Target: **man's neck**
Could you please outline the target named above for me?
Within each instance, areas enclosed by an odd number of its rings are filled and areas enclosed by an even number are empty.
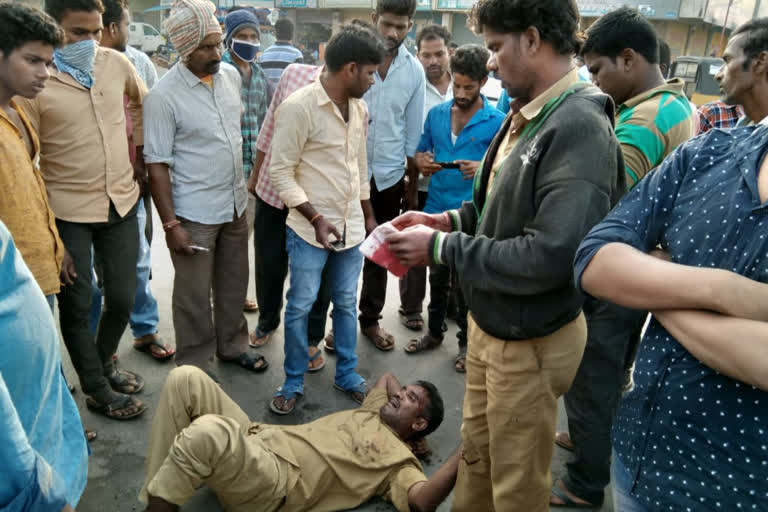
[[[325,71],[321,74],[320,79],[321,83],[326,93],[332,101],[338,105],[340,104],[344,104],[348,101],[349,97],[345,88],[331,73]]]
[[[12,109],[10,104],[11,100],[15,94],[14,92],[8,90],[4,87],[0,86],[0,107],[8,114]]]
[[[746,117],[755,123],[761,122],[768,114],[768,97],[766,97],[768,86],[761,84],[754,87],[750,93],[741,104],[744,109]]]
[[[229,52],[235,65],[240,69],[243,74],[250,72],[250,63],[243,60],[237,56],[234,52]]]
[[[648,70],[641,79],[637,80],[635,85],[628,98],[631,99],[646,92],[664,85],[666,81],[661,73],[660,69],[655,65],[649,65]]]
[[[536,82],[529,91],[527,99],[520,98],[519,106],[521,107],[530,102],[542,94],[563,78],[574,69],[571,56],[559,56],[551,65],[543,66],[538,74]]]
[[[446,71],[446,72],[442,74],[439,78],[434,81],[430,79],[430,84],[440,91],[441,94],[446,94],[448,88],[451,82],[451,77],[450,73]]]

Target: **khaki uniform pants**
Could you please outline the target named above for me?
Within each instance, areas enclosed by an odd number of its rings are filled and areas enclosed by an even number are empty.
[[[470,314],[468,325],[467,379],[463,410],[462,436],[464,453],[459,468],[452,511],[548,512],[551,483],[550,465],[553,453],[558,399],[569,389],[581,360],[586,342],[586,322],[581,313],[577,318],[549,336],[521,341],[505,341],[491,336],[480,329]]]
[[[182,366],[171,371],[164,386],[152,425],[146,461],[146,478],[138,499],[146,503],[149,494],[181,506],[193,496],[198,488],[205,484],[215,493],[225,510],[232,511],[270,512],[278,509],[289,489],[289,481],[295,469],[270,451],[257,435],[249,435],[250,420],[238,405],[222,391],[220,387],[201,370],[192,366]]]

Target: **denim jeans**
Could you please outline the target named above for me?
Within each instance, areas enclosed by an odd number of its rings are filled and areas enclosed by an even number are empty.
[[[159,315],[157,302],[152,293],[150,286],[151,258],[150,246],[145,234],[147,218],[144,201],[140,199],[137,210],[137,217],[139,229],[139,250],[137,266],[137,288],[133,308],[130,315],[130,324],[134,339],[158,332]],[[95,272],[93,278],[93,290],[90,323],[91,332],[95,333],[98,321],[101,314],[102,294]]]
[[[613,503],[614,510],[624,512],[648,512],[648,509],[639,503],[636,498],[631,496],[631,490],[633,483],[632,473],[624,466],[614,452],[611,464],[611,475]]]
[[[365,380],[356,372],[357,360],[356,350],[357,334],[356,311],[358,282],[362,266],[363,257],[357,246],[336,252],[316,247],[303,240],[291,229],[286,227],[286,246],[289,259],[290,281],[285,312],[285,356],[284,369],[287,377],[282,392],[287,393],[303,393],[304,374],[308,364],[308,342],[307,331],[310,312],[317,297],[323,271],[327,264],[331,298],[334,305],[332,318],[337,358],[335,384],[347,390],[360,384]]]

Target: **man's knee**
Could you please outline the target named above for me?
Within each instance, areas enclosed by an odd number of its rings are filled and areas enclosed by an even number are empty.
[[[196,465],[201,464],[205,468],[212,469],[217,467],[223,461],[231,459],[236,446],[240,444],[238,440],[241,436],[240,426],[234,419],[223,416],[211,414],[206,414],[196,419],[177,436],[171,449],[170,456],[183,465],[185,461],[195,461]],[[204,478],[209,473],[198,475]]]
[[[188,365],[184,365],[173,369],[169,374],[166,380],[164,388],[164,393],[170,393],[176,396],[184,396],[188,394],[190,390],[197,389],[204,385],[214,383],[210,377],[202,370],[196,366]]]

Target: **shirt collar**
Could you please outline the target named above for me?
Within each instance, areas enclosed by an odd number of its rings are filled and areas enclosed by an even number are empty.
[[[634,107],[656,95],[666,92],[681,96],[683,93],[685,84],[683,80],[679,78],[675,78],[665,82],[664,84],[658,87],[648,90],[629,99],[622,104],[619,108],[630,108]]]
[[[11,108],[15,110],[25,127],[32,143],[35,155],[39,154],[39,140],[37,134],[33,128],[23,109],[18,106],[12,99],[10,103]],[[12,129],[14,129],[20,137],[22,134],[17,126],[8,116],[4,109],[0,109],[0,119],[4,119]]]
[[[560,96],[567,91],[569,87],[580,81],[577,68],[574,68],[554,84],[530,102],[522,107],[519,112],[526,120],[530,121],[538,116],[549,101]]]
[[[243,74],[239,66],[236,65],[232,56],[230,50],[226,50],[222,56],[222,61],[232,65],[239,72],[242,78]],[[257,69],[258,65],[255,61],[249,63],[252,71],[252,75],[253,77],[253,72]]]
[[[202,84],[205,85],[201,80],[188,69],[184,63],[180,61],[177,65],[179,69],[179,74],[190,89],[198,84]],[[216,78],[219,73],[218,71],[217,73],[213,75],[213,80],[215,84]]]
[[[452,78],[449,71],[449,77],[451,77],[451,81],[449,83],[447,91],[446,89],[446,94],[441,94],[439,90],[427,79],[425,81],[427,90],[433,93],[441,98],[445,98],[449,93],[452,87]]]

